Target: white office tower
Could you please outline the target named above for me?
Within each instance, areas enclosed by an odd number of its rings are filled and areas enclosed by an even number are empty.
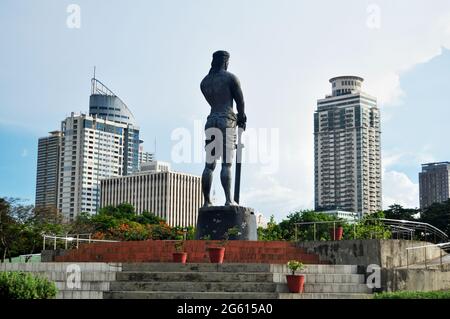
[[[360,215],[376,212],[382,209],[381,181],[380,121],[377,99],[361,91],[362,78],[354,76],[343,76],[330,79],[333,94],[317,101],[317,109],[314,115],[315,172],[315,209],[319,211],[328,210],[339,210],[358,213]]]
[[[128,203],[134,206],[137,213],[149,212],[164,219],[171,226],[178,226],[182,227],[195,226],[197,222],[198,210],[203,203],[203,197],[201,187],[201,177],[189,174],[171,171],[170,167],[167,163],[159,162],[153,162],[147,164],[141,172],[126,176],[109,178],[101,181],[101,207],[112,206],[116,206],[123,203]]]
[[[100,193],[100,180],[107,177],[123,175],[124,153],[127,125],[84,114],[78,115],[73,114],[64,120],[61,128],[63,135],[61,151],[60,170],[59,208],[66,220],[73,220],[79,212],[95,213],[99,207]]]

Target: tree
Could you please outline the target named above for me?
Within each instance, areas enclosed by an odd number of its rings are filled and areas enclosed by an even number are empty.
[[[282,232],[280,227],[276,222],[274,217],[272,214],[266,228],[259,227],[257,231],[258,231],[258,240],[269,241],[281,240],[283,239]]]
[[[400,205],[396,204],[395,204],[388,207],[390,208],[384,211],[385,217],[385,218],[392,219],[401,220],[414,221],[418,220],[413,216],[419,214],[419,209],[405,208]]]
[[[441,203],[435,203],[430,206],[423,211],[421,215],[420,222],[428,223],[436,227],[446,233],[450,238],[450,199],[445,202]]]

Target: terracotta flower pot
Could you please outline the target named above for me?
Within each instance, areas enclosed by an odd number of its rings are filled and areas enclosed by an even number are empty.
[[[343,227],[341,226],[337,227],[335,228],[337,229],[331,228],[330,231],[330,236],[331,240],[342,240],[343,234]]]
[[[173,262],[180,263],[181,263],[185,264],[187,259],[187,253],[185,252],[174,252],[173,255]]]
[[[210,261],[212,263],[217,263],[222,264],[224,259],[224,255],[225,249],[224,247],[210,247],[208,249]]]
[[[305,276],[303,275],[286,275],[287,282],[288,288],[291,293],[303,293],[304,289]]]

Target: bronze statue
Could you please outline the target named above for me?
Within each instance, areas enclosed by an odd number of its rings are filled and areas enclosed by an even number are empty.
[[[227,71],[230,54],[225,51],[218,51],[213,54],[213,58],[210,71],[206,77],[201,81],[201,90],[205,98],[211,107],[211,111],[205,126],[206,138],[206,162],[202,177],[202,189],[205,201],[203,207],[207,207],[212,206],[210,195],[212,180],[212,175],[216,166],[216,162],[220,157],[222,160],[221,179],[221,183],[224,190],[226,199],[225,206],[237,205],[231,197],[231,169],[234,156],[234,151],[236,147],[236,126],[244,130],[246,126],[245,104],[239,80],[235,75]],[[237,174],[235,190],[235,199],[238,199],[240,177]],[[233,100],[236,102],[237,113],[236,115],[233,110]],[[240,164],[238,164],[239,168],[240,175]]]

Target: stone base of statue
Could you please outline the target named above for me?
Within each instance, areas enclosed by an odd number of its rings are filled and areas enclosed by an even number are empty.
[[[232,236],[228,239],[241,240],[257,240],[257,231],[256,218],[253,209],[240,206],[212,206],[199,209],[196,234],[196,239],[203,239],[208,238],[211,240],[222,240],[229,229],[236,228],[238,233],[236,236]]]

